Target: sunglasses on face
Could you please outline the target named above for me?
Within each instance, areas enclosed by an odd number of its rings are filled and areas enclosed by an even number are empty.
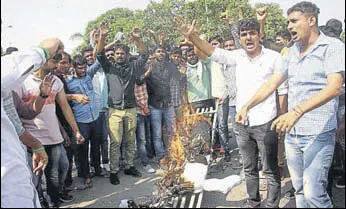
[[[62,60],[62,54],[57,54],[52,57],[53,60],[58,62]]]
[[[112,57],[116,54],[113,53],[109,53],[111,54],[106,54],[107,57]]]

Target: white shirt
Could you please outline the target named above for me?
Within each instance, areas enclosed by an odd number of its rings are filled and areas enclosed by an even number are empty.
[[[34,119],[30,120],[22,119],[22,123],[24,127],[32,136],[40,141],[44,145],[55,145],[63,142],[63,138],[60,131],[59,127],[59,123],[56,114],[56,95],[63,90],[63,84],[61,80],[54,75],[54,83],[48,97],[45,101],[44,105],[41,111]],[[40,91],[39,87],[42,80],[38,78],[33,75],[29,75],[21,87],[16,89],[18,95],[25,103],[29,104],[33,104],[35,100],[39,97]]]
[[[10,92],[14,88],[20,86],[21,82],[33,71],[45,63],[44,52],[40,49],[34,49],[27,52],[21,52],[15,53],[1,57],[1,207],[17,208],[40,207],[40,205],[35,187],[32,182],[32,175],[27,163],[26,152],[22,147],[14,127],[4,110],[3,104],[3,100]],[[35,66],[29,70],[28,70],[31,65]]]
[[[226,88],[225,78],[223,72],[223,65],[220,64],[215,62],[211,62],[211,89],[212,97],[220,98],[224,95]]]
[[[238,112],[254,95],[264,82],[265,82],[273,75],[275,71],[280,71],[281,55],[275,51],[262,47],[260,55],[252,59],[253,58],[248,57],[244,49],[240,49],[231,51],[216,48],[211,57],[212,60],[221,64],[234,65],[236,70],[237,101],[235,106]],[[256,126],[266,124],[277,116],[276,99],[275,92],[264,101],[253,108],[248,113],[249,126]],[[280,89],[287,92],[287,89]]]

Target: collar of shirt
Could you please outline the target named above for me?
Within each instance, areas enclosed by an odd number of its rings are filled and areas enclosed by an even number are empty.
[[[318,38],[314,44],[310,46],[306,52],[305,52],[303,56],[300,56],[300,52],[302,47],[300,43],[296,43],[295,45],[294,52],[295,55],[298,59],[299,60],[303,59],[309,54],[313,53],[317,56],[321,58],[321,59],[325,56],[322,54],[314,53],[315,51],[316,53],[316,48],[323,45],[328,45],[329,43],[327,37],[321,31],[320,34]]]

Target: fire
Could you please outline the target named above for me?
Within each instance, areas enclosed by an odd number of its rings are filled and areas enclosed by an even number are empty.
[[[164,157],[160,162],[164,170],[163,173],[163,178],[158,183],[158,191],[163,195],[170,193],[186,191],[193,191],[194,187],[193,183],[187,181],[182,178],[182,174],[184,173],[184,166],[188,160],[187,156],[191,156],[192,151],[196,153],[193,141],[191,132],[193,126],[199,122],[205,121],[211,126],[211,122],[201,113],[196,113],[190,105],[186,104],[183,109],[183,119],[177,122],[177,129],[175,135],[170,138],[170,146],[168,150],[169,156]],[[204,143],[198,143],[198,154],[201,150],[205,151],[209,147]]]

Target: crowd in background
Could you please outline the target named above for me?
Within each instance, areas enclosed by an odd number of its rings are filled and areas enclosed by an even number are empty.
[[[259,176],[261,170],[266,177],[267,207],[279,207],[281,195],[281,182],[285,177],[283,168],[287,165],[294,187],[286,194],[288,198],[296,198],[296,207],[333,207],[332,187],[344,188],[345,174],[345,133],[344,128],[345,100],[344,96],[345,62],[345,49],[340,37],[343,22],[332,18],[323,26],[318,26],[319,9],[314,3],[304,1],[294,5],[287,11],[288,19],[287,30],[276,32],[275,42],[266,38],[264,28],[268,14],[265,8],[257,9],[257,20],[239,16],[240,21],[237,25],[225,15],[221,18],[229,23],[229,31],[222,37],[216,33],[204,40],[198,25],[186,23],[183,17],[176,17],[174,24],[184,38],[177,46],[165,44],[165,36],[158,37],[153,31],[149,32],[157,45],[148,47],[143,44],[141,30],[135,27],[127,37],[120,28],[112,43],[105,44],[110,29],[105,22],[91,33],[90,44],[73,57],[64,51],[63,44],[57,39],[47,39],[27,53],[10,46],[2,56],[1,93],[2,120],[1,153],[1,207],[59,207],[61,203],[74,200],[69,191],[87,189],[93,186],[92,178],[97,177],[109,178],[111,185],[121,184],[118,174],[123,169],[125,174],[138,178],[142,176],[140,170],[153,173],[162,166],[162,159],[169,156],[170,141],[182,123],[187,105],[194,110],[218,105],[216,135],[217,141],[226,161],[231,161],[230,151],[239,148],[242,157],[241,161],[245,174],[246,189],[248,197],[244,207],[259,207],[261,203]],[[127,43],[129,39],[138,49],[138,55],[132,55]],[[75,166],[81,182],[72,177],[72,171]],[[140,169],[134,161],[140,159]],[[49,197],[44,192],[43,183]]]

